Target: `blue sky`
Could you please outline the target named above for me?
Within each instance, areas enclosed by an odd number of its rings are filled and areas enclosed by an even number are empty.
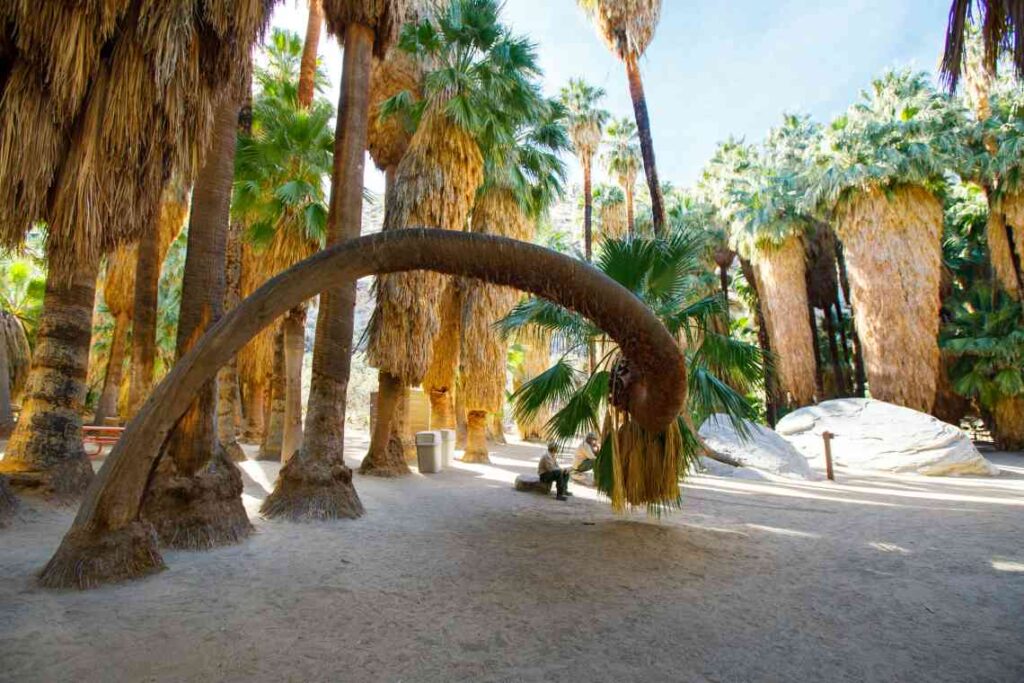
[[[825,122],[844,110],[870,81],[886,67],[909,66],[934,73],[942,47],[948,3],[944,0],[783,0],[770,2],[763,0],[664,0],[661,21],[642,65],[660,177],[683,187],[694,182],[717,142],[733,134],[756,142],[788,111],[806,112]],[[616,116],[633,116],[623,67],[610,53],[574,0],[505,0],[505,22],[537,43],[547,92],[554,95],[569,78],[578,75],[608,91],[605,106]],[[276,9],[273,25],[304,33],[307,11],[304,0],[288,0]],[[321,50],[332,84],[331,97],[336,101],[341,62],[340,47],[325,32]],[[384,183],[374,173],[366,182],[374,190]]]

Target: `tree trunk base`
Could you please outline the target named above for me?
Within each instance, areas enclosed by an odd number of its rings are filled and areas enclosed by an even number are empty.
[[[24,463],[16,461],[7,462],[8,468],[3,468],[4,461],[0,461],[0,474],[6,475],[12,488],[19,491],[35,493],[62,503],[76,502],[87,488],[95,475],[91,463],[83,455],[82,459],[75,459],[56,464],[44,470],[32,470]]]
[[[7,478],[0,475],[0,528],[6,526],[16,511],[17,507],[17,499],[11,489]]]
[[[262,443],[255,459],[258,461],[275,462],[281,462],[281,450],[266,449]]]
[[[67,534],[55,554],[40,573],[38,582],[45,588],[91,588],[107,583],[113,583],[141,577],[161,571],[166,568],[157,546],[157,537],[152,525],[145,521],[137,520],[120,529],[93,533],[73,530]]]
[[[235,463],[247,461],[247,457],[243,449],[237,440],[230,442],[223,442],[220,444],[226,458],[230,461]]]
[[[1013,396],[1015,397],[1003,397],[997,400],[992,411],[992,435],[994,443],[999,450],[1008,451],[1024,450],[1024,398]]]
[[[364,509],[352,482],[352,472],[340,458],[322,458],[312,457],[304,445],[286,464],[281,470],[273,492],[264,501],[260,511],[264,517],[294,521],[316,521],[348,518],[352,520],[363,515]]]
[[[489,452],[485,449],[467,449],[464,453],[460,461],[466,463],[491,464],[489,458]]]
[[[179,549],[200,550],[241,542],[251,534],[253,529],[241,500],[243,485],[240,470],[219,448],[210,460],[195,476],[178,476],[172,458],[161,458],[156,474],[147,492],[142,514],[154,527],[162,546]]]
[[[392,433],[385,448],[380,453],[371,442],[371,450],[363,460],[359,470],[359,474],[388,478],[409,475],[411,471],[406,461],[405,452],[401,440],[396,434]]]

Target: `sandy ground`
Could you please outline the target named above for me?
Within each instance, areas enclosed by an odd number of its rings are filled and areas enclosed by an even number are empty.
[[[70,522],[73,511],[29,502],[14,525],[0,533],[0,681],[206,681],[210,680],[339,681],[1024,681],[1024,455],[995,454],[1004,472],[995,479],[863,475],[839,469],[839,483],[776,481],[764,483],[695,475],[686,487],[684,508],[667,519],[612,515],[606,503],[579,487],[569,503],[511,490],[514,474],[534,470],[539,446],[514,445],[501,448],[494,466],[459,465],[446,473],[385,481],[358,476],[357,486],[368,513],[358,521],[301,525],[262,521],[254,512],[274,481],[277,466],[246,462],[246,500],[258,532],[242,545],[201,553],[167,552],[168,571],[144,580],[85,592],[50,592],[34,587],[33,574],[48,559]],[[362,454],[366,439],[352,439],[352,457]]]

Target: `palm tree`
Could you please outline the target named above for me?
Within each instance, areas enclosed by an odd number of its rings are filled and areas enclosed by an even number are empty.
[[[169,547],[199,549],[237,542],[248,536],[252,528],[241,500],[242,482],[240,470],[229,460],[221,447],[217,431],[217,385],[212,380],[198,390],[191,408],[170,434],[151,481],[142,514],[152,522],[161,541]],[[182,286],[176,348],[179,359],[192,348],[199,336],[219,319],[223,312],[225,284],[226,245],[236,144],[236,129],[240,105],[237,97],[225,94],[218,105],[210,143],[196,181],[188,230],[188,247]]]
[[[15,248],[35,222],[47,223],[49,266],[46,302],[30,381],[31,393],[0,469],[15,472],[28,483],[61,492],[80,493],[93,475],[82,448],[80,425],[96,270],[102,255],[121,242],[136,239],[151,229],[167,172],[193,177],[197,152],[211,129],[210,111],[222,88],[243,68],[269,5],[264,0],[216,1],[191,3],[184,12],[180,4],[159,4],[140,14],[135,4],[123,3],[100,16],[87,6],[66,7],[45,19],[34,6],[13,7],[6,15],[3,44],[13,44],[14,36],[39,35],[41,20],[52,40],[29,41],[8,58],[0,94],[0,157],[6,160],[0,176],[0,245]],[[152,26],[179,26],[181,30],[153,31]]]
[[[303,43],[299,74],[297,99],[300,106],[307,107],[313,102],[316,92],[316,83],[318,71],[318,45],[323,22],[323,11],[322,0],[308,0],[308,10],[307,25]]]
[[[783,125],[771,130],[761,152],[755,152],[730,183],[725,201],[725,212],[731,223],[730,246],[744,258],[752,262],[771,347],[775,350],[779,380],[791,408],[812,404],[816,393],[816,342],[811,305],[808,294],[807,235],[815,221],[801,209],[799,202],[806,193],[805,170],[809,151],[819,143],[821,129],[807,118],[789,115],[784,118]]]
[[[637,238],[607,241],[595,264],[599,270],[634,293],[656,314],[671,334],[696,342],[685,351],[688,373],[688,406],[677,424],[682,440],[666,450],[667,461],[650,456],[642,463],[631,460],[630,446],[623,442],[624,433],[616,427],[616,398],[622,382],[628,383],[629,365],[621,362],[618,346],[609,343],[596,371],[583,373],[572,366],[567,356],[604,334],[600,329],[577,314],[537,297],[522,302],[497,325],[508,336],[537,327],[559,337],[567,350],[552,366],[518,388],[511,398],[516,419],[529,419],[545,406],[556,411],[546,424],[547,437],[563,443],[591,432],[600,432],[604,443],[594,474],[598,489],[610,496],[615,507],[642,499],[656,507],[679,504],[678,481],[694,459],[699,446],[689,425],[716,413],[725,413],[738,422],[753,415],[752,405],[733,386],[749,390],[757,385],[762,372],[760,351],[755,347],[712,330],[711,321],[720,314],[721,300],[716,294],[701,294],[709,245],[705,234],[682,227],[667,238]]]
[[[426,224],[451,230],[464,230],[477,189],[483,181],[484,158],[480,147],[511,136],[515,123],[529,117],[542,100],[531,80],[538,74],[534,49],[527,40],[513,36],[498,21],[499,6],[494,0],[459,0],[437,15],[404,29],[399,48],[431,66],[424,78],[423,99],[414,102],[411,93],[403,92],[384,103],[382,114],[406,116],[416,130],[396,171],[385,221],[385,231]],[[379,277],[376,283],[377,304],[368,329],[368,359],[379,370],[378,411],[369,451],[360,472],[390,476],[407,472],[399,439],[390,430],[400,387],[421,384],[430,392],[434,412],[440,419],[453,415],[450,407],[458,349],[455,320],[440,321],[440,304],[449,296],[448,311],[460,310],[452,302],[444,279],[432,273],[404,273]],[[438,338],[442,328],[449,334]]]
[[[628,234],[628,224],[625,195],[619,188],[611,185],[600,185],[594,189],[594,204],[597,210],[598,222],[598,242],[608,239],[622,239]]]
[[[625,65],[648,186],[650,194],[654,231],[656,235],[664,234],[666,224],[663,192],[658,177],[645,93],[638,62],[652,40],[661,12],[662,0],[577,0],[579,5],[590,15],[609,48]]]
[[[605,97],[605,90],[589,84],[581,78],[573,78],[561,90],[561,101],[566,111],[567,125],[573,148],[581,165],[584,178],[584,233],[585,257],[589,262],[592,257],[592,163],[601,141],[603,128],[609,117],[609,113],[597,105]]]
[[[16,315],[0,308],[0,437],[7,437],[14,426],[14,418],[11,406],[18,400],[28,373],[31,351],[25,329]]]
[[[835,216],[836,231],[842,242],[857,330],[860,335],[870,392],[873,397],[929,413],[935,397],[939,359],[937,340],[943,216],[941,204],[930,189],[962,155],[960,144],[961,111],[953,102],[933,91],[923,74],[889,72],[873,82],[871,90],[829,127],[815,166],[810,202]]]
[[[562,194],[566,169],[558,155],[569,147],[562,105],[550,101],[537,114],[537,119],[522,122],[514,138],[489,148],[486,155],[484,181],[478,192],[471,219],[471,230],[476,233],[499,235],[523,241],[531,241],[537,218]],[[464,328],[461,342],[461,363],[463,400],[467,410],[467,437],[463,462],[489,462],[486,434],[488,416],[500,413],[504,401],[508,347],[492,325],[508,313],[519,297],[513,290],[470,280],[466,285],[465,304],[460,316]]]
[[[606,150],[603,159],[609,174],[616,178],[624,193],[626,204],[628,234],[633,235],[635,231],[634,214],[634,193],[637,174],[642,161],[637,143],[637,132],[635,124],[627,119],[617,119],[610,123],[607,130]]]
[[[329,125],[334,112],[331,104],[322,98],[303,103],[297,98],[303,87],[299,72],[302,43],[297,35],[274,30],[266,47],[268,67],[255,70],[260,92],[254,100],[251,130],[239,136],[232,211],[236,220],[248,226],[250,240],[259,257],[248,262],[260,269],[260,276],[246,278],[251,288],[317,251],[323,245],[327,211],[324,180],[331,171],[333,138]],[[268,429],[260,457],[287,461],[302,445],[301,367],[305,346],[305,305],[290,312],[282,321],[282,373],[271,381],[279,396],[271,401],[283,408],[282,413],[271,412],[271,423],[280,429]],[[320,89],[326,80],[321,70],[315,73],[315,91]]]
[[[364,512],[344,460],[344,432],[347,388],[351,364],[356,290],[354,282],[321,295],[314,343],[312,376],[302,445],[282,470],[273,492],[264,502],[261,512],[268,516],[294,519],[355,518]],[[345,49],[334,144],[331,192],[326,220],[326,243],[329,247],[361,234],[364,162],[369,114],[370,79],[373,56],[382,57],[390,50],[410,10],[410,0],[385,0],[370,3],[347,0],[324,0],[323,8],[329,31],[344,43]]]
[[[1012,45],[1012,62],[1019,80],[1024,78],[1024,45],[1018,39],[1024,29],[1024,17],[1014,0],[952,0],[948,21],[945,49],[940,68],[941,77],[951,92],[955,90],[961,77],[969,42],[968,31],[979,24],[984,43],[984,67],[993,73],[1000,54]],[[976,16],[972,10],[975,6],[978,10]]]

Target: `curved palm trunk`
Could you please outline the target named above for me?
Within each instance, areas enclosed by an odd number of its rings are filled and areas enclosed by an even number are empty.
[[[283,331],[279,327],[273,340],[273,369],[270,377],[268,417],[257,459],[264,461],[282,462],[282,450],[285,420],[284,416],[287,388],[287,377],[285,365],[285,356]]]
[[[321,294],[312,361],[312,379],[307,405],[304,440],[301,448],[282,469],[274,490],[261,507],[264,516],[296,519],[316,519],[360,516],[363,510],[344,459],[344,434],[354,326],[356,284],[353,280]],[[343,69],[336,127],[329,213],[327,221],[327,245],[331,246],[359,236],[361,232],[364,163],[369,111],[369,91],[374,35],[372,28],[350,22],[345,31]]]
[[[313,256],[268,282],[210,329],[174,367],[124,433],[100,471],[98,483],[91,487],[60,547],[40,575],[41,584],[52,587],[88,587],[139,576],[164,568],[153,539],[152,526],[138,514],[161,442],[191,405],[196,394],[215,377],[215,372],[253,336],[293,306],[338,283],[374,274],[425,270],[480,279],[547,298],[593,321],[619,344],[630,363],[633,377],[616,395],[617,404],[635,425],[656,434],[674,425],[686,402],[686,365],[672,335],[634,294],[581,262],[543,248],[507,239],[441,230],[394,230],[341,244]],[[343,478],[352,476],[346,467],[319,469],[319,475]]]
[[[220,369],[221,363],[194,393],[194,401],[169,436],[150,483],[141,515],[153,525],[161,541],[169,547],[198,549],[236,542],[248,536],[252,529],[241,500],[243,486],[240,472],[220,447],[216,428],[217,390],[214,372]],[[206,160],[197,177],[188,234],[188,247],[183,278],[176,350],[179,359],[189,351],[206,329],[222,316],[225,288],[224,279],[230,198],[234,166],[235,134],[239,105],[226,97],[217,107]]]
[[[312,103],[315,93],[315,76],[316,72],[318,44],[323,23],[323,15],[322,0],[309,0],[309,11],[302,55],[301,57],[297,96],[299,106],[305,108]]]
[[[625,62],[631,98],[633,105],[647,182],[651,196],[654,232],[657,237],[665,234],[665,213],[663,196],[657,173],[654,150],[644,89],[636,55],[630,54]]]
[[[282,322],[285,377],[285,389],[281,459],[282,463],[287,462],[302,445],[303,436],[302,427],[302,412],[301,379],[303,358],[305,349],[305,332],[306,310],[304,304],[292,309]]]
[[[32,488],[47,494],[76,495],[84,491],[93,477],[93,471],[82,444],[82,412],[86,393],[86,380],[97,272],[97,263],[81,263],[67,279],[52,269],[47,281],[42,312],[39,322],[36,345],[25,390],[21,415],[8,443],[4,459],[0,461],[0,473],[7,474],[14,488]]]
[[[886,193],[874,188],[861,192],[840,209],[837,231],[843,243],[858,334],[863,348],[868,387],[873,398],[930,413],[935,397],[939,367],[938,333],[940,301],[942,206],[930,192],[918,186],[905,186]]]
[[[108,360],[103,383],[94,418],[94,425],[104,425],[108,417],[117,416],[117,402],[122,380],[130,319],[126,311],[116,316]]]
[[[760,303],[764,316],[771,347],[776,353],[778,376],[781,388],[790,407],[799,407],[813,403],[816,390],[816,352],[809,314],[810,308],[807,295],[805,253],[800,237],[791,237],[780,246],[758,252],[754,270]]]

